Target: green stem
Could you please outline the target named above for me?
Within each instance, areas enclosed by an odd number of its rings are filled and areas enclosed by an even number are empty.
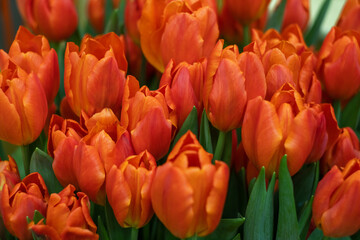
[[[251,43],[251,41],[250,26],[248,25],[243,25],[243,39],[242,46],[244,47]]]
[[[338,125],[341,125],[341,102],[339,100],[335,100],[333,103],[334,110],[336,119],[337,119],[338,123]]]
[[[214,156],[214,160],[221,160],[225,144],[226,134],[226,132],[220,131],[219,134],[217,144],[215,150]]]
[[[29,149],[29,145],[23,145],[19,148],[21,148],[24,169],[25,175],[26,177],[30,172],[30,162]]]
[[[143,53],[142,56],[141,60],[140,77],[139,79],[140,87],[144,85],[146,85],[146,68],[147,62],[146,58]]]
[[[131,235],[130,239],[133,240],[137,240],[138,238],[138,229],[133,227],[132,229],[131,227]]]

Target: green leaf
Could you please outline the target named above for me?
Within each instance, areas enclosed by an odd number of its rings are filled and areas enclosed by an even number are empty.
[[[246,174],[244,166],[239,173],[236,175],[238,175],[239,183],[239,193],[240,197],[239,202],[239,211],[242,216],[245,216],[245,213],[248,202],[247,184],[246,179]]]
[[[88,0],[80,0],[76,1],[78,17],[78,27],[79,33],[81,37],[85,35],[86,31],[87,23],[88,25],[87,8]]]
[[[305,35],[305,41],[307,44],[308,45],[312,45],[316,42],[320,32],[321,26],[326,14],[327,10],[329,7],[331,1],[329,0],[325,0],[323,4],[320,9],[320,10],[316,16],[317,16],[311,28],[309,29]]]
[[[210,153],[213,153],[213,148],[212,144],[211,135],[209,124],[209,121],[206,114],[205,110],[204,108],[202,115],[200,128],[199,141],[206,151]]]
[[[359,123],[360,115],[360,92],[352,98],[347,104],[343,111],[342,111],[340,123],[339,125],[341,128],[346,127],[351,127],[352,129],[356,129]]]
[[[235,171],[231,169],[230,174],[230,176],[227,194],[226,199],[224,206],[222,218],[236,218],[238,215],[239,209],[240,195],[239,191],[240,189]]]
[[[219,224],[215,230],[214,232],[207,236],[203,237],[198,237],[198,239],[206,240],[210,240],[229,239],[233,239],[237,233],[239,227],[245,222],[245,218],[241,218],[221,219]]]
[[[311,196],[310,200],[306,203],[302,211],[301,210],[299,221],[299,225],[300,239],[304,239],[305,240],[307,235],[310,224],[312,213],[312,205],[314,197],[315,196]]]
[[[33,220],[36,225],[41,219],[44,219],[44,225],[46,222],[44,218],[46,218],[37,210],[35,210],[34,213]]]
[[[98,222],[97,220],[98,225],[98,229],[99,239],[102,240],[109,240],[109,237],[105,227],[102,221],[101,216],[98,216]]]
[[[7,157],[2,145],[2,141],[0,139],[0,156],[1,160],[3,160],[7,159]]]
[[[124,34],[124,16],[126,1],[120,1],[120,6],[116,9],[113,10],[111,4],[111,10],[109,14],[110,17],[108,19],[105,26],[105,33],[114,32],[119,35],[122,34]],[[106,1],[109,2],[109,0]]]
[[[279,171],[279,210],[277,232],[276,239],[278,240],[299,239],[298,221],[297,220],[294,195],[293,189],[293,185],[291,177],[287,167],[287,157],[285,154],[281,161]]]
[[[114,8],[113,10],[112,0],[105,0],[105,10],[104,25],[104,29],[106,29],[109,24],[110,18],[111,20],[112,15]],[[107,33],[107,31],[104,32]]]
[[[244,227],[244,240],[258,240],[272,239],[273,225],[273,219],[274,215],[273,208],[273,196],[275,181],[275,174],[273,174],[271,181],[269,185],[268,191],[266,191],[265,172],[265,168],[263,167],[260,172],[251,192],[248,204],[245,215],[246,220]]]
[[[179,131],[174,139],[171,149],[172,149],[180,138],[189,130],[193,132],[197,137],[198,133],[198,123],[197,110],[195,106],[194,106],[192,110],[187,117]]]
[[[351,236],[351,240],[360,240],[360,231],[358,231],[358,232]]]
[[[304,165],[299,172],[295,174],[292,178],[294,187],[294,194],[296,205],[298,209],[301,209],[305,203],[306,202],[310,199],[312,194],[313,194],[313,186],[316,179],[316,175],[317,165],[316,163],[312,163],[310,164]]]
[[[285,5],[286,7],[287,0],[281,0],[281,2],[280,4],[273,13],[270,17],[267,22],[266,29],[274,28],[275,29],[280,32],[282,24],[285,10]]]
[[[241,240],[241,236],[239,232],[232,240]]]
[[[324,236],[322,231],[320,229],[316,228],[311,234],[308,239],[309,240],[322,240]]]
[[[43,178],[48,189],[49,193],[56,193],[60,192],[63,188],[57,179],[54,173],[52,166],[52,158],[47,154],[41,150],[37,148],[36,148],[32,155],[30,162],[30,171],[31,173],[36,172],[38,172]]]

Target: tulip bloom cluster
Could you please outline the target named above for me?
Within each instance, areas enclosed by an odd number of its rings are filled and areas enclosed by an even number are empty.
[[[9,160],[0,163],[0,239],[4,230],[21,240],[35,237],[47,239],[111,239],[115,237],[137,239],[137,235],[149,239],[205,237],[213,239],[225,236],[232,239],[239,233],[245,239],[264,239],[270,235],[280,239],[285,228],[294,239],[306,239],[306,223],[312,222],[324,236],[340,237],[353,235],[360,230],[360,208],[352,204],[359,199],[360,143],[360,31],[355,22],[360,19],[360,0],[348,0],[337,23],[318,46],[313,46],[319,18],[313,26],[309,26],[310,0],[277,1],[274,12],[267,12],[270,0],[88,0],[16,0],[20,14],[29,30],[21,26],[9,50],[0,50],[0,141],[0,157],[9,155]],[[21,146],[22,151],[13,151],[11,144]],[[263,209],[260,216],[254,208]]]

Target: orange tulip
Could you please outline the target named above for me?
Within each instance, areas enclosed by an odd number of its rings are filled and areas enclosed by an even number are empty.
[[[165,164],[158,166],[153,182],[151,193],[151,198],[154,210],[159,219],[174,236],[181,238],[186,238],[194,235],[203,236],[210,234],[217,226],[220,220],[227,192],[229,173],[228,167],[225,162],[215,161],[215,165],[211,164],[212,155],[204,150],[192,132],[189,131],[181,137],[170,153]]]
[[[127,129],[131,136],[131,140],[136,154],[138,154],[145,150],[149,151],[155,158],[157,160],[164,156],[168,151],[177,126],[175,113],[172,107],[167,104],[163,91],[166,89],[164,87],[157,91],[151,91],[144,85],[140,90],[138,80],[130,76],[127,80],[125,88],[123,106],[121,116],[121,124]]]
[[[360,31],[360,25],[358,24],[360,21],[360,1],[358,0],[347,0],[347,1],[341,13],[338,21],[337,26],[343,30],[351,30]]]
[[[260,18],[267,9],[268,6],[270,2],[270,0],[240,0],[242,1],[234,0],[225,0],[224,4],[228,6],[228,8],[232,15],[240,24],[244,25],[248,25]]]
[[[33,239],[30,231],[27,226],[28,226],[26,216],[32,219],[35,210],[39,211],[44,217],[46,212],[47,204],[49,197],[48,191],[44,181],[39,173],[32,173],[27,176],[10,191],[9,186],[5,184],[2,191],[1,203],[0,207],[5,226],[10,233],[20,239],[20,240]]]
[[[288,26],[292,24],[298,24],[298,25],[301,29],[303,32],[306,28],[309,20],[310,14],[310,9],[309,0],[287,0],[285,8],[284,17],[283,15],[282,29],[284,29]]]
[[[355,233],[360,229],[360,207],[356,204],[359,198],[360,178],[360,159],[353,159],[348,162],[343,170],[340,170],[339,167],[335,166],[329,171],[319,183],[316,190],[312,209],[313,211],[313,219],[317,227],[321,228],[325,236],[337,238],[353,235]]]
[[[339,133],[336,140],[327,150],[321,160],[321,169],[324,174],[331,168],[336,165],[340,168],[345,167],[348,161],[354,158],[360,158],[360,146],[358,138],[354,131],[351,128],[348,127],[341,129],[341,133]]]
[[[100,33],[103,32],[105,24],[104,23],[105,8],[106,0],[89,0],[88,5],[88,16],[90,24],[94,27],[96,31]],[[112,0],[112,5],[114,9],[118,7],[120,0]]]
[[[39,33],[45,35],[49,39],[53,41],[60,41],[65,39],[71,36],[76,29],[78,22],[78,18],[76,8],[73,0],[64,0],[60,1],[52,0],[17,0],[17,4],[21,15],[24,21],[35,33]]]
[[[129,134],[124,128],[120,126],[120,122],[110,109],[105,109],[99,113],[94,114],[91,118],[87,118],[84,114],[83,120],[88,131],[85,136],[83,130],[75,123],[70,120],[67,120],[57,124],[51,124],[53,133],[50,133],[49,149],[54,149],[54,159],[53,166],[54,172],[60,183],[64,186],[71,184],[89,196],[90,200],[103,205],[105,202],[105,178],[106,174],[114,164],[117,166],[121,164],[127,156],[133,154],[133,150]]]
[[[48,137],[49,136],[47,149],[50,156],[54,158],[53,164],[52,166],[55,174],[62,186],[67,186],[68,184],[72,184],[78,187],[78,185],[75,174],[73,168],[74,161],[75,161],[73,157],[75,148],[79,143],[82,137],[84,137],[87,133],[87,131],[81,127],[78,123],[72,120],[66,120],[59,116],[53,115],[50,122],[49,131]]]
[[[51,194],[48,205],[46,216],[46,225],[42,219],[35,226],[32,221],[29,226],[34,233],[39,236],[43,236],[49,239],[55,240],[68,239],[83,239],[96,240],[100,237],[96,233],[97,228],[90,215],[90,203],[88,198],[83,192],[78,192],[76,197],[74,193],[76,187],[69,185],[57,194],[55,193]]]
[[[20,178],[16,162],[15,161],[10,155],[8,161],[0,161],[0,204],[1,202],[1,192],[5,183],[8,187],[10,191],[12,190],[15,185],[21,181]]]
[[[66,97],[69,104],[72,109],[77,116],[81,115],[82,110],[89,116],[107,107],[112,109],[116,115],[120,114],[121,105],[125,81],[125,76],[127,69],[127,62],[125,56],[123,44],[119,36],[114,33],[110,33],[93,38],[87,35],[83,38],[80,47],[80,51],[78,46],[71,42],[67,44],[65,55],[65,70],[64,81]]]
[[[113,210],[118,223],[123,227],[129,227],[140,228],[147,224],[153,214],[153,209],[152,209],[150,192],[154,175],[155,176],[156,162],[153,156],[145,150],[145,151],[137,155],[129,156],[119,167],[113,166],[107,176],[106,185],[106,191],[108,200]]]
[[[266,99],[270,100],[273,94],[282,87],[283,84],[290,83],[300,93],[304,96],[307,102],[313,102],[320,103],[321,99],[321,85],[315,73],[316,69],[317,60],[314,54],[309,50],[304,41],[300,28],[296,25],[290,25],[280,34],[275,30],[271,29],[264,33],[254,30],[252,38],[254,42],[245,47],[244,51],[254,52],[256,54],[261,58],[265,71],[267,87]]]
[[[287,154],[289,172],[293,176],[302,166],[307,159],[310,162],[319,160],[327,145],[328,139],[331,134],[326,132],[326,114],[317,109],[305,105],[299,93],[287,85],[289,90],[284,89],[274,94],[271,102],[263,100],[259,97],[249,101],[244,118],[242,129],[242,142],[246,153],[249,159],[259,170],[264,166],[266,171],[267,178],[271,178],[273,171],[277,172],[283,155]]]
[[[4,69],[0,66],[1,70],[0,75],[0,139],[16,145],[25,145],[34,141],[40,134],[44,126],[48,112],[48,107],[45,93],[37,76],[33,73],[28,74],[22,69],[9,61],[9,65]]]
[[[57,94],[59,88],[60,80],[58,61],[57,52],[53,49],[51,49],[48,41],[44,36],[38,35],[36,36],[32,34],[24,27],[20,26],[16,35],[15,39],[10,48],[8,54],[1,50],[0,51],[0,69],[3,70],[7,68],[13,63],[18,67],[25,71],[28,75],[32,72],[36,74],[46,94],[48,106],[51,106],[52,103]]]
[[[203,61],[190,64],[183,62],[174,67],[174,63],[171,59],[162,76],[160,83],[160,88],[167,85],[170,87],[165,91],[165,97],[168,102],[173,102],[178,121],[178,128],[180,128],[193,108],[194,105],[197,109],[198,115],[200,117],[203,110],[202,100],[204,80],[205,80],[206,59],[201,60]]]
[[[258,96],[264,97],[266,92],[266,86],[264,70],[260,59],[253,53],[248,52],[240,54],[236,45],[229,46],[223,49],[223,42],[221,39],[217,44],[208,60],[208,63],[203,96],[204,106],[208,117],[213,126],[222,131],[228,131],[240,127],[247,101]]]
[[[360,33],[353,31],[348,31],[342,32],[340,28],[333,27],[324,40],[321,48],[319,54],[318,68],[319,74],[324,84],[327,93],[332,99],[348,100],[358,92],[360,88],[360,50],[359,46],[360,42]]]
[[[138,27],[140,35],[140,41],[143,52],[148,61],[157,69],[162,73],[165,67],[172,58],[175,64],[185,61],[191,64],[198,61],[204,57],[208,57],[218,38],[219,33],[214,1],[210,0],[197,0],[193,1],[183,0],[176,1],[154,0],[150,0],[145,2],[140,20],[138,22]]]

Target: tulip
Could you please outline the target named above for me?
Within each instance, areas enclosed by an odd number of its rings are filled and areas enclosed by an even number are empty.
[[[304,97],[307,102],[311,102],[320,103],[321,99],[321,85],[315,73],[316,69],[317,59],[313,53],[309,50],[304,41],[300,28],[296,25],[290,25],[280,34],[275,30],[269,30],[263,34],[254,30],[252,38],[254,42],[245,47],[244,51],[254,52],[256,54],[261,58],[265,71],[267,88],[266,99],[270,100],[273,94],[278,90],[286,83],[291,84]]]
[[[214,2],[197,0],[193,1],[184,0],[176,1],[154,0],[145,1],[141,17],[138,22],[138,27],[140,35],[140,41],[141,47],[146,58],[158,71],[163,72],[165,67],[172,58],[175,64],[185,61],[191,64],[198,61],[204,57],[208,57],[211,51],[215,45],[219,34],[215,6]]]
[[[170,87],[165,92],[165,97],[168,102],[173,102],[175,107],[175,111],[177,116],[178,127],[180,128],[193,108],[194,105],[197,109],[198,115],[200,117],[203,109],[202,100],[204,80],[205,80],[206,60],[204,58],[201,62],[197,62],[191,65],[185,62],[180,63],[179,65],[175,66],[172,60],[170,61],[163,74],[160,83],[160,88],[167,85]]]
[[[324,84],[326,92],[332,99],[348,100],[358,92],[360,88],[360,51],[359,47],[360,41],[360,33],[353,31],[348,31],[342,32],[341,29],[334,27],[330,31],[324,40],[321,48],[319,54],[318,69],[320,77]]]
[[[360,159],[353,159],[348,162],[343,170],[336,166],[333,166],[332,168],[319,183],[316,190],[312,209],[313,213],[313,219],[317,227],[321,228],[325,236],[337,238],[353,235],[355,233],[360,229],[360,208],[356,203],[359,198],[360,176]]]
[[[49,195],[44,181],[39,173],[32,173],[27,176],[19,183],[15,185],[11,191],[6,183],[4,186],[2,192],[1,203],[0,207],[5,226],[10,233],[21,240],[32,239],[31,233],[27,226],[28,226],[26,217],[32,218],[34,215],[34,211],[36,210],[45,216]]]
[[[8,68],[3,69],[0,73],[0,139],[16,145],[26,145],[34,141],[40,134],[44,126],[48,112],[48,107],[45,93],[37,76],[33,73],[28,74],[19,67],[10,62],[9,63]]]
[[[301,29],[303,32],[306,28],[309,20],[310,15],[309,4],[309,0],[287,0],[284,13],[282,25],[282,29],[284,29],[288,26],[292,24],[297,24]]]
[[[30,223],[31,230],[38,236],[43,236],[53,240],[68,239],[87,239],[96,240],[100,237],[96,233],[97,228],[90,215],[90,202],[88,198],[83,192],[78,192],[75,197],[75,186],[69,185],[59,193],[53,193],[50,197],[46,214],[46,225],[42,219],[36,224]]]
[[[125,87],[123,105],[121,116],[121,125],[125,127],[130,134],[134,149],[136,154],[138,154],[145,150],[149,151],[153,155],[156,160],[158,160],[167,154],[177,126],[176,117],[173,107],[167,103],[164,94],[165,86],[157,91],[151,91],[144,85],[140,90],[138,81],[132,77],[128,77],[127,82]]]
[[[266,171],[267,178],[270,179],[274,171],[278,172],[280,161],[284,154],[287,154],[289,173],[293,175],[298,172],[306,161],[310,162],[317,161],[325,151],[329,137],[333,138],[332,132],[326,129],[327,118],[325,113],[319,109],[306,105],[300,94],[288,85],[285,85],[285,87],[276,93],[271,100],[271,102],[264,100],[259,97],[249,101],[244,118],[242,129],[242,142],[246,153],[249,159],[259,170],[264,166]],[[335,120],[329,119],[330,122]]]
[[[248,25],[261,17],[266,10],[270,2],[270,0],[244,0],[240,1],[236,0],[226,0],[224,5],[227,5],[229,10],[232,15],[240,24],[244,25]]]
[[[124,128],[120,126],[120,122],[110,109],[105,109],[98,113],[94,114],[90,119],[84,114],[82,118],[87,131],[83,130],[77,123],[71,120],[66,120],[53,118],[52,124],[50,124],[49,144],[48,146],[49,152],[53,152],[54,156],[53,166],[54,172],[60,183],[64,186],[71,184],[89,196],[90,200],[102,205],[105,203],[105,178],[106,174],[114,164],[117,166],[121,164],[127,156],[133,154],[133,149],[129,134]]]
[[[259,58],[253,53],[240,53],[236,45],[229,46],[223,49],[223,42],[221,39],[217,44],[208,60],[208,63],[203,96],[204,106],[208,117],[213,126],[224,132],[240,127],[247,101],[258,96],[265,97],[266,87],[264,69]]]
[[[87,134],[87,130],[83,129],[78,123],[72,120],[66,120],[59,116],[53,115],[50,122],[49,131],[48,137],[49,135],[48,143],[47,147],[49,155],[54,158],[53,165],[52,165],[55,175],[61,184],[61,185],[66,186],[69,184],[72,184],[77,187],[78,185],[75,174],[73,168],[74,160],[73,156],[75,147],[79,144],[80,140]]]
[[[155,176],[156,162],[153,156],[145,150],[145,151],[137,155],[129,156],[119,167],[113,166],[107,176],[106,183],[106,191],[109,202],[113,210],[118,223],[123,227],[129,227],[140,228],[147,224],[153,215],[153,209],[152,209],[150,192],[154,175]]]
[[[81,115],[82,110],[90,117],[95,113],[99,112],[104,108],[111,108],[117,116],[120,112],[125,80],[125,76],[127,69],[127,63],[124,51],[124,47],[120,38],[113,32],[93,38],[87,35],[83,38],[81,43],[80,48],[72,42],[68,43],[65,53],[65,70],[64,81],[66,97],[69,105],[77,116]]]
[[[338,21],[337,26],[343,30],[351,30],[360,31],[360,25],[358,24],[360,20],[360,1],[358,0],[347,0],[347,1],[341,13]]]
[[[226,197],[229,177],[229,170],[225,162],[215,161],[215,165],[211,163],[212,155],[204,150],[192,132],[189,131],[182,136],[171,151],[165,164],[158,166],[153,181],[151,191],[151,198],[154,210],[158,218],[173,235],[179,238],[187,238],[197,234],[197,236],[206,236],[215,230],[220,220]]]
[[[347,162],[354,158],[360,158],[360,146],[358,138],[354,131],[350,127],[342,128],[335,141],[327,150],[321,160],[321,169],[324,174],[331,168],[336,165],[340,168],[346,166]]]
[[[138,25],[138,21],[141,17],[143,8],[145,3],[145,0],[126,0],[125,12],[124,19],[125,27],[127,31],[127,33],[135,43],[139,44],[140,42],[140,35]]]
[[[1,50],[0,51],[0,69],[4,70],[9,67],[12,63],[23,70],[28,74],[32,72],[36,74],[45,92],[47,100],[48,106],[52,106],[51,105],[58,92],[60,82],[60,78],[57,54],[55,50],[50,48],[49,42],[44,36],[38,35],[36,36],[32,34],[24,27],[20,26],[16,35],[15,39],[10,48],[8,54]]]
[[[1,192],[3,188],[3,187],[6,183],[10,191],[12,190],[15,185],[21,181],[20,178],[16,162],[15,161],[10,155],[8,161],[1,161],[0,164],[0,200],[1,198]],[[1,199],[0,202],[1,204]]]
[[[21,15],[24,21],[35,33],[39,33],[45,35],[49,39],[53,41],[60,41],[66,39],[71,36],[76,29],[78,22],[78,18],[74,0],[64,0],[60,1],[50,0],[17,0],[17,4]]]
[[[105,24],[104,23],[105,8],[106,0],[89,0],[88,5],[88,16],[90,24],[94,27],[96,31],[100,33],[103,32]],[[114,9],[118,7],[120,0],[113,0],[112,2],[112,6]]]

